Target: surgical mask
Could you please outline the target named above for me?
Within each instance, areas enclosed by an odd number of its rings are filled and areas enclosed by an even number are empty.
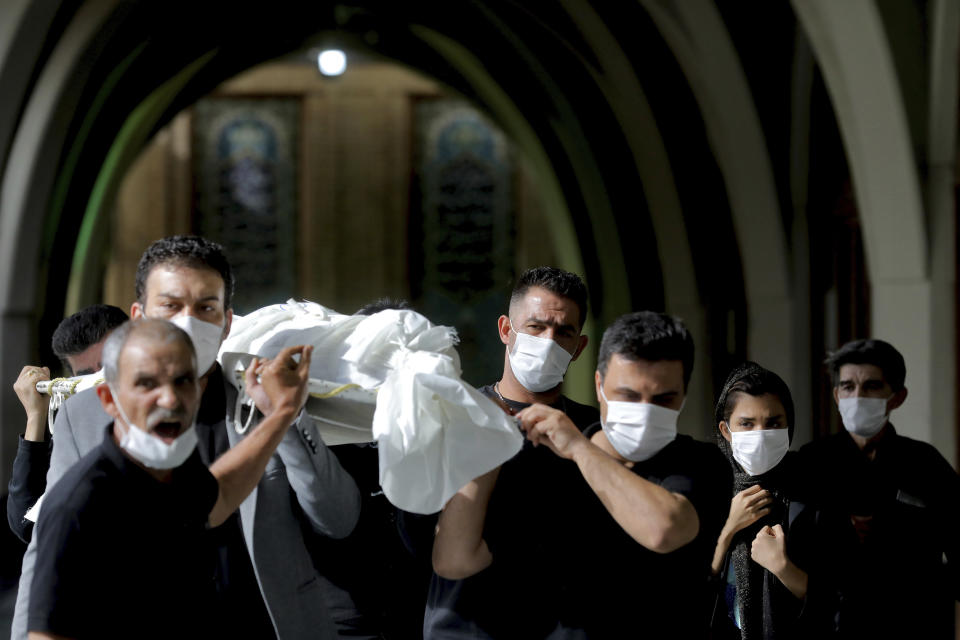
[[[838,407],[845,429],[849,432],[859,436],[868,438],[877,434],[887,422],[888,417],[887,404],[890,398],[879,398],[854,397],[850,398],[839,398]]]
[[[511,330],[516,334],[516,339],[508,357],[513,375],[523,387],[532,392],[542,392],[556,387],[562,383],[564,375],[573,356],[553,340],[515,331],[511,325]]]
[[[190,337],[193,343],[196,354],[198,375],[202,376],[207,373],[215,361],[218,353],[223,335],[223,327],[200,320],[192,316],[180,315],[169,321],[184,330]]]
[[[137,426],[128,418],[119,402],[117,392],[110,386],[116,407],[127,426],[127,432],[121,437],[120,445],[129,455],[147,467],[164,470],[178,467],[186,461],[194,450],[198,442],[195,426],[195,416],[190,427],[171,442],[167,443]]]
[[[674,410],[650,403],[613,401],[608,401],[601,385],[600,392],[606,404],[606,416],[601,418],[601,426],[609,442],[620,455],[629,460],[636,462],[647,460],[655,455],[675,439],[677,431],[677,422],[680,411]]]
[[[759,476],[776,467],[785,456],[789,448],[789,432],[785,427],[775,429],[759,429],[748,431],[731,431],[731,447],[733,457],[749,476]]]

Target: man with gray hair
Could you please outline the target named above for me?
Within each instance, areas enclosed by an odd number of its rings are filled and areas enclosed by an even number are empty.
[[[217,634],[218,625],[209,608],[213,594],[213,564],[204,560],[204,529],[222,524],[256,486],[278,444],[306,399],[311,347],[289,347],[272,360],[251,365],[274,409],[250,434],[206,469],[197,452],[196,419],[202,392],[196,369],[196,354],[190,338],[183,330],[164,320],[141,319],[121,325],[107,340],[103,353],[105,382],[95,390],[103,409],[114,421],[106,427],[102,443],[73,466],[47,495],[36,529],[38,556],[30,592],[29,628],[31,639],[98,637],[166,638]]]
[[[313,420],[302,411],[290,423],[258,486],[223,525],[205,533],[206,561],[214,566],[216,601],[210,615],[221,621],[217,636],[291,639],[336,637],[336,632],[304,539],[305,530],[332,537],[343,537],[353,529],[359,515],[360,497],[356,485],[324,443]],[[221,246],[197,236],[175,236],[158,240],[145,251],[138,266],[131,317],[165,319],[181,327],[190,335],[196,350],[198,375],[204,387],[196,419],[197,452],[207,468],[246,438],[234,425],[237,392],[215,360],[220,344],[229,332],[233,314],[231,303],[234,286],[233,272]],[[56,417],[48,490],[84,455],[98,446],[110,418],[91,389],[67,399]],[[34,563],[39,561],[33,540],[25,553],[11,636],[16,640],[25,640]],[[274,410],[260,383],[248,372],[244,389],[255,401],[260,414],[268,417]]]

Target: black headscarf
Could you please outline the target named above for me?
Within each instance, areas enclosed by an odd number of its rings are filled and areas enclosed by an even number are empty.
[[[775,467],[761,476],[749,476],[734,458],[731,446],[718,430],[716,435],[718,445],[730,463],[734,473],[733,495],[758,483],[771,494],[770,513],[737,533],[732,540],[729,557],[735,569],[737,596],[741,604],[741,637],[745,640],[776,638],[789,635],[792,619],[788,612],[796,609],[795,599],[775,576],[751,559],[751,545],[761,527],[781,524],[786,531],[791,492],[789,486],[792,474],[789,454]],[[735,394],[742,393],[757,396],[769,393],[778,397],[784,407],[788,428],[788,438],[792,441],[794,425],[794,408],[789,389],[779,376],[753,362],[745,362],[730,373],[722,390],[715,409],[715,425],[727,420],[736,402]]]

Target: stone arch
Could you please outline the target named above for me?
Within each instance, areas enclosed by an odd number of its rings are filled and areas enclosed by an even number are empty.
[[[877,3],[872,0],[793,2],[793,6],[811,44],[833,104],[848,159],[863,230],[867,268],[871,282],[871,323],[873,336],[893,342],[906,358],[910,399],[898,412],[897,425],[901,433],[936,444],[948,459],[956,460],[956,348],[954,303],[956,272],[954,179],[957,99],[959,13],[955,2],[931,2],[930,25],[931,44],[927,72],[929,76],[927,158],[915,158],[901,83],[898,79],[892,50]],[[929,173],[925,181],[928,212],[924,213],[923,188],[917,166],[918,159],[928,165]]]
[[[834,106],[848,156],[865,237],[867,267],[873,283],[925,277],[927,273],[926,237],[917,171],[897,76],[879,12],[873,0],[853,0],[846,2],[793,2],[794,9],[813,47]]]
[[[564,5],[591,45],[599,67],[595,75],[597,83],[609,102],[630,146],[644,196],[648,203],[659,254],[663,281],[665,310],[684,319],[697,345],[707,345],[706,316],[700,299],[682,206],[663,137],[657,125],[653,112],[639,80],[630,70],[631,65],[625,53],[610,33],[595,9],[587,4],[567,1]],[[684,427],[702,437],[709,436],[713,402],[708,363],[705,358],[697,358],[685,412]]]
[[[38,321],[48,316],[59,319],[71,266],[79,268],[94,261],[83,249],[96,225],[96,218],[116,188],[117,167],[131,160],[138,145],[166,119],[229,76],[260,61],[299,48],[311,32],[302,25],[253,53],[241,52],[228,24],[208,36],[194,23],[182,37],[185,47],[163,49],[150,36],[150,7],[143,3],[104,2],[43,4],[62,19],[65,27],[46,55],[41,52],[15,60],[18,66],[39,74],[32,86],[24,85],[24,103],[0,124],[15,133],[0,187],[0,244],[4,277],[0,282],[0,319],[2,384],[11,384],[17,370],[35,354]],[[511,83],[530,85],[523,106],[457,37],[412,18],[391,43],[396,51],[408,45],[442,72],[440,80],[471,96],[525,142],[549,191],[548,204],[557,220],[557,243],[572,257],[566,267],[585,273],[592,286],[597,314],[616,313],[630,308],[629,275],[624,274],[622,249],[606,191],[625,191],[605,184],[607,179],[592,137],[582,126],[609,127],[608,119],[583,115],[606,107],[592,87],[585,102],[562,77],[542,68],[535,47],[565,48],[563,43],[527,45],[524,38],[506,29],[505,18],[484,6],[474,11],[487,21],[487,29],[497,28],[522,57],[535,63],[526,80],[511,78]],[[12,27],[14,34],[35,33],[21,5],[11,5]],[[329,28],[331,7],[297,9],[320,23],[312,33]],[[5,423],[16,424],[21,408],[3,396],[0,407]],[[10,68],[12,57],[21,53],[12,49],[1,51],[0,72]],[[212,55],[180,83],[180,73],[210,51]],[[544,103],[557,107],[551,118],[531,118]],[[2,452],[11,451],[15,438],[13,430],[3,433]],[[576,240],[585,245],[592,263],[579,263]],[[76,141],[79,133],[95,143],[95,153]],[[56,286],[44,287],[48,269],[56,269]],[[64,171],[64,162],[83,168],[79,177]],[[180,93],[163,89],[177,83]]]
[[[81,51],[95,58],[101,47],[96,38],[118,3],[104,2],[81,5],[49,55],[48,62],[31,87],[29,82],[18,86],[24,93],[10,98],[13,104],[19,97],[24,105],[23,113],[3,113],[0,131],[10,131],[11,142],[0,185],[0,342],[0,370],[5,388],[9,389],[21,366],[30,361],[36,341],[38,315],[36,310],[44,304],[38,299],[39,283],[44,277],[58,278],[61,274],[46,272],[43,234],[55,233],[43,215],[56,179],[57,159],[81,90],[89,77],[88,70],[79,61]],[[0,66],[3,78],[31,72],[44,53],[37,48],[25,52],[12,47],[1,53]],[[45,31],[46,24],[40,17],[52,19],[53,10],[49,13],[42,17],[29,10],[10,16],[14,21],[9,27],[13,43],[27,40],[38,28]],[[20,408],[6,393],[0,401],[0,412],[5,422],[18,425],[23,421]],[[5,453],[16,448],[16,428],[0,433],[0,451]]]
[[[802,384],[795,371],[791,279],[786,239],[775,182],[763,132],[747,81],[730,36],[715,5],[707,0],[693,0],[689,2],[666,2],[662,0],[641,0],[642,5],[653,19],[682,68],[701,110],[708,137],[725,181],[742,261],[748,311],[747,356],[781,373],[791,386]]]

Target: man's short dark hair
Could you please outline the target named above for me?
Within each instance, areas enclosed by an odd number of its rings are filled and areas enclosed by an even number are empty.
[[[355,315],[369,316],[385,310],[407,310],[411,309],[409,302],[403,299],[396,299],[389,297],[384,297],[366,304],[356,311]]]
[[[112,305],[96,304],[87,307],[73,314],[61,321],[52,335],[51,346],[54,353],[62,362],[66,362],[67,357],[79,354],[104,339],[108,333],[125,322],[128,318],[127,314],[119,308]]]
[[[608,363],[613,355],[618,355],[630,361],[645,360],[651,362],[677,360],[682,363],[684,388],[688,385],[692,370],[694,358],[694,345],[692,337],[681,320],[663,313],[648,311],[640,311],[619,316],[604,333],[599,350],[597,369],[600,373],[601,377],[605,376]]]
[[[135,286],[135,294],[141,305],[145,304],[146,283],[150,273],[157,265],[179,266],[197,269],[212,269],[220,275],[224,283],[224,309],[230,309],[234,290],[234,275],[229,262],[221,245],[199,236],[187,236],[182,235],[163,238],[153,243],[142,255],[137,268]]]
[[[588,307],[588,298],[586,286],[578,275],[555,267],[541,266],[526,270],[519,277],[512,292],[510,300],[511,305],[522,299],[531,287],[541,287],[556,295],[572,300],[578,307],[580,328],[582,329],[586,318]]]
[[[835,388],[839,383],[839,376],[840,368],[846,364],[868,364],[876,366],[881,369],[885,380],[894,392],[900,391],[904,386],[906,371],[904,358],[897,349],[885,341],[874,339],[860,339],[846,343],[836,351],[829,354],[825,362],[830,368]]]

